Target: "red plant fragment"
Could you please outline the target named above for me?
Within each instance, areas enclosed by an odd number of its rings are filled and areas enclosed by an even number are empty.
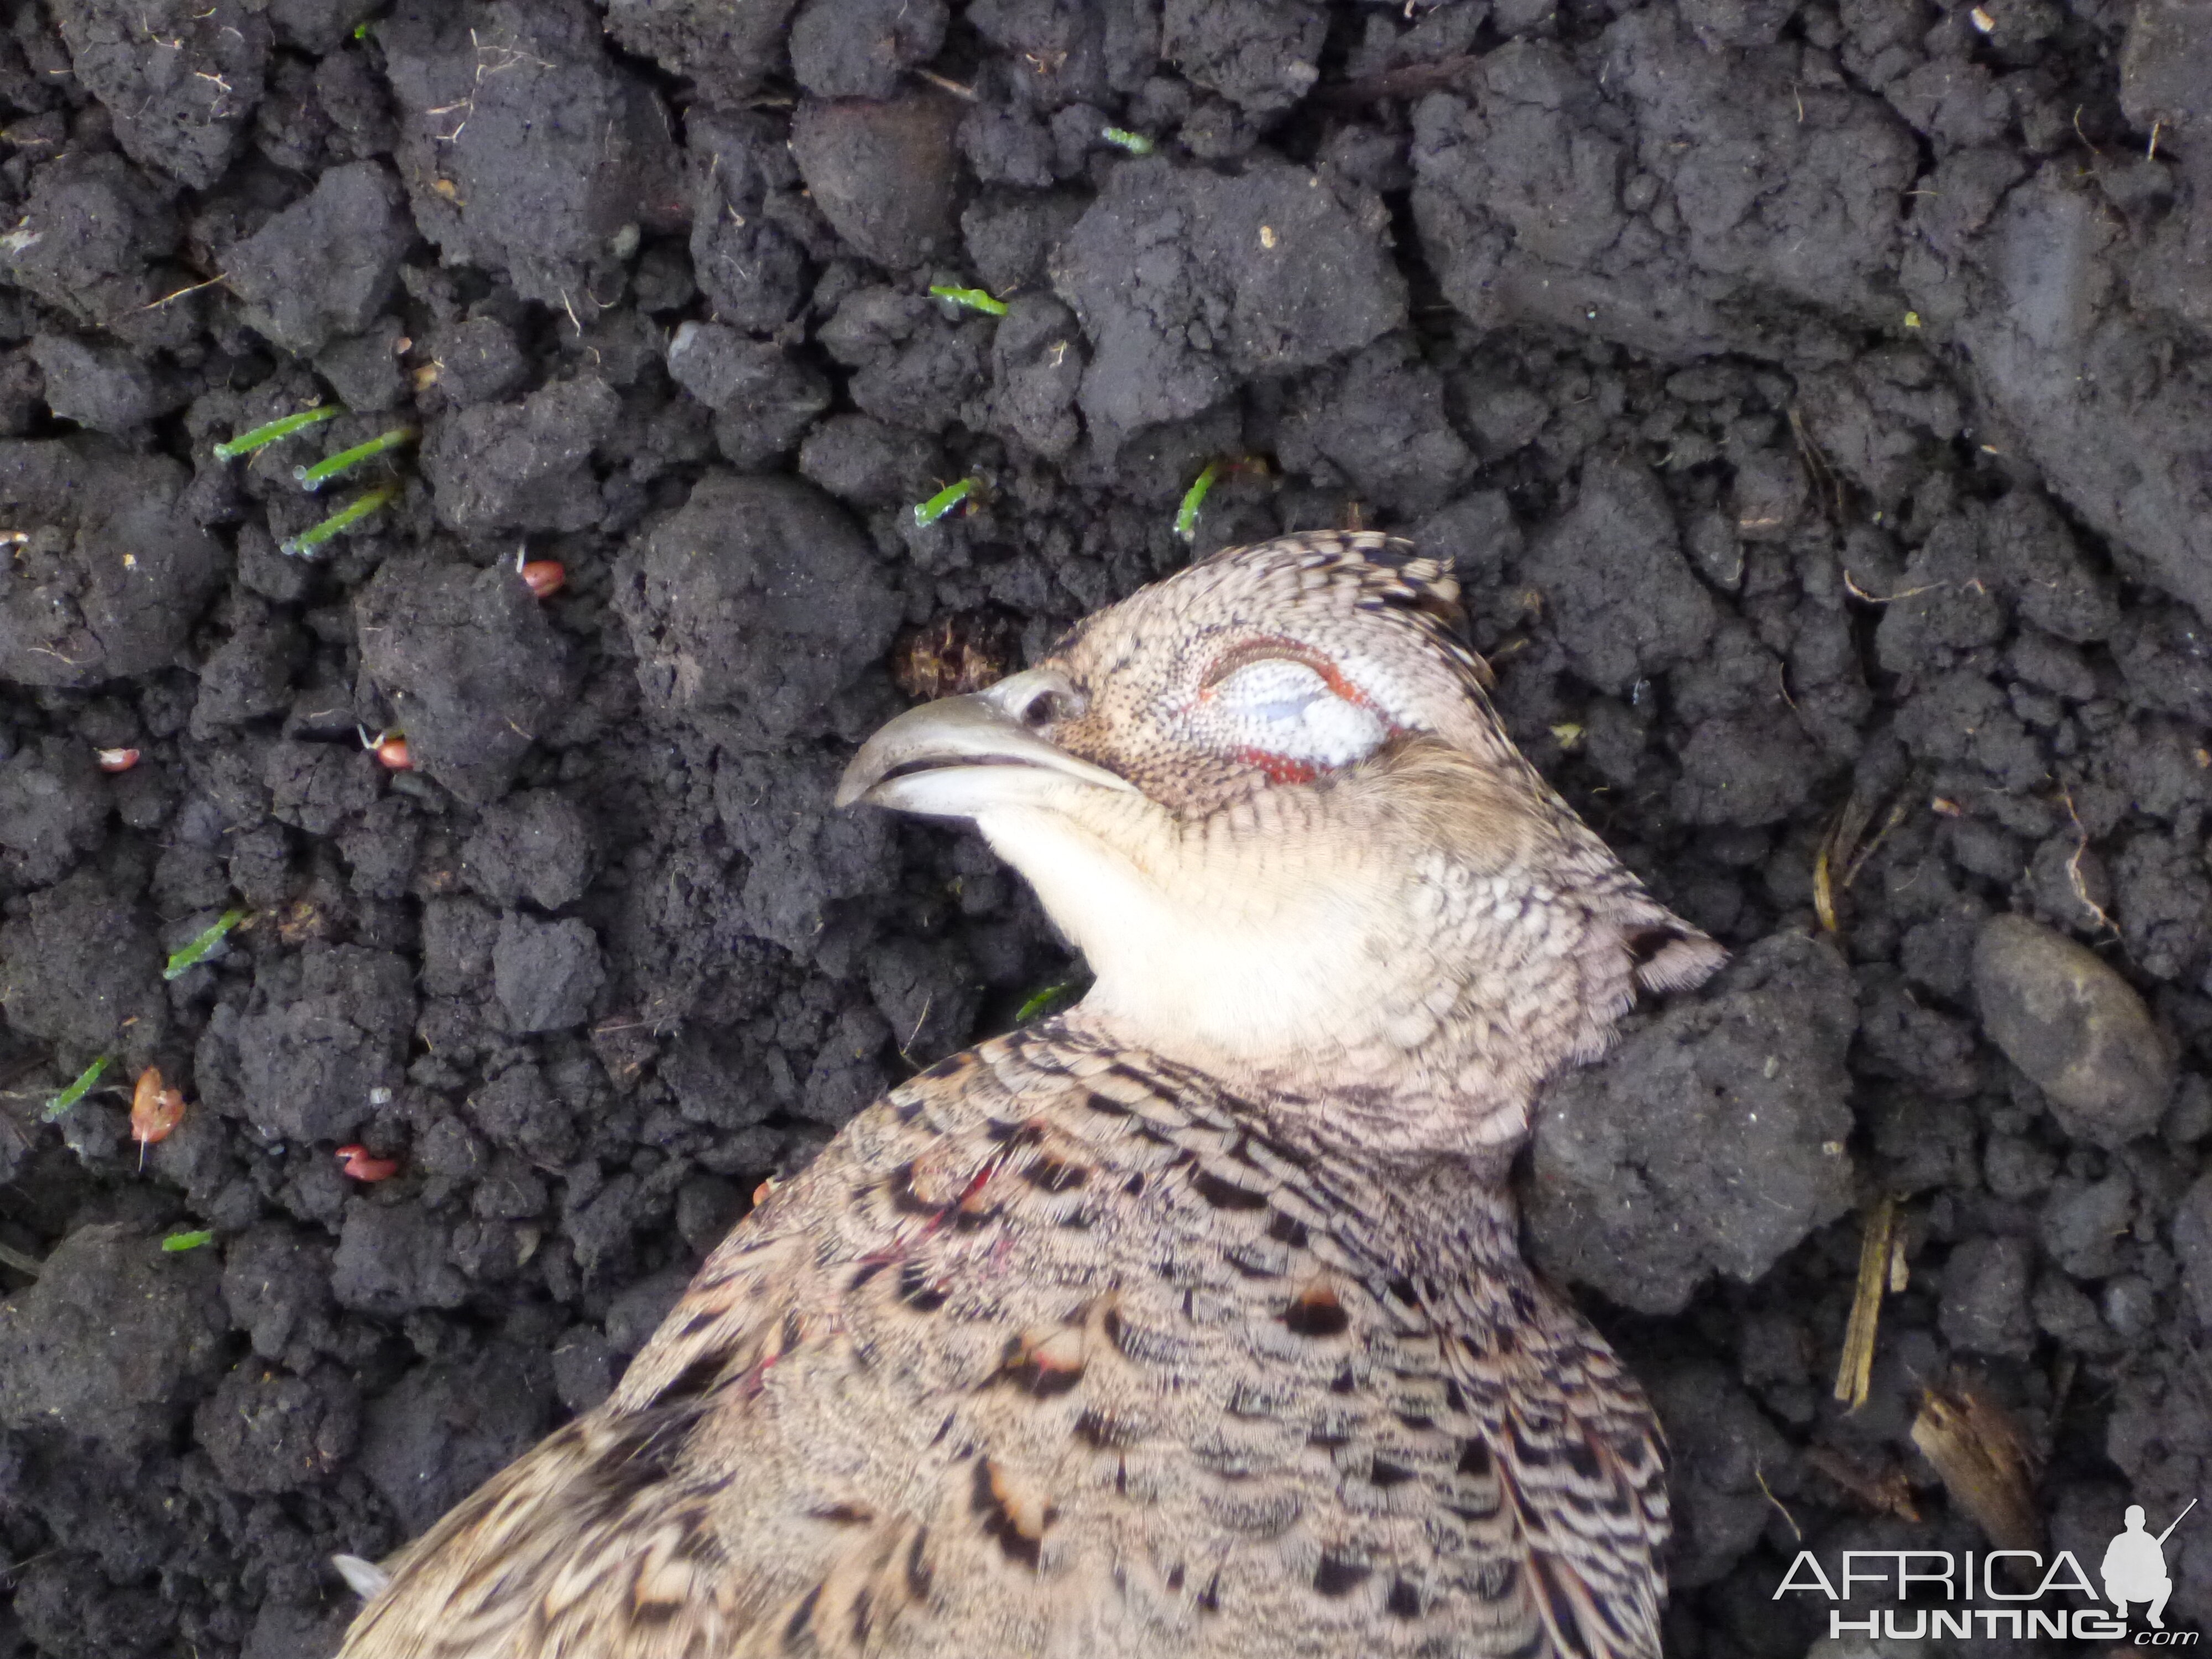
[[[349,1178],[367,1182],[381,1182],[397,1174],[400,1166],[396,1160],[377,1158],[358,1143],[337,1148],[336,1155],[342,1162],[342,1174]]]
[[[149,1066],[140,1074],[135,1085],[131,1115],[131,1138],[143,1144],[155,1144],[166,1139],[181,1122],[186,1106],[180,1091],[165,1088],[163,1076],[158,1068]]]
[[[566,585],[565,566],[558,561],[542,560],[525,562],[520,566],[520,574],[535,598],[543,600],[561,591]]]

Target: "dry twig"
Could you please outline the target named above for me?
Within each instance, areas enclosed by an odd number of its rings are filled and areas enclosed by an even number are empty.
[[[1867,1216],[1853,1303],[1833,1396],[1853,1412],[1864,1404],[1869,1397],[1881,1301],[1890,1279],[1892,1245],[1898,1208],[1896,1200],[1884,1196]]]
[[[1913,1442],[1938,1473],[1952,1498],[1972,1516],[1993,1544],[2005,1550],[2040,1550],[2044,1529],[2033,1502],[2035,1457],[2025,1436],[2004,1409],[1973,1383],[1961,1380],[1947,1388],[1927,1389],[1911,1431]]]

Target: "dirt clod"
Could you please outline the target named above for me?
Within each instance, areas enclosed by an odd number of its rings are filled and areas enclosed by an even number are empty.
[[[583,1024],[605,981],[599,943],[586,924],[573,918],[548,923],[511,912],[502,917],[493,953],[493,975],[497,995],[514,1031],[526,1033],[560,1030]]]
[[[126,1455],[160,1444],[219,1367],[228,1321],[217,1290],[221,1269],[208,1253],[165,1254],[142,1228],[120,1224],[81,1229],[45,1259],[36,1284],[0,1304],[0,1422],[11,1429],[52,1428]]]
[[[1364,345],[1404,319],[1405,283],[1385,258],[1381,236],[1386,216],[1379,198],[1352,183],[1281,163],[1256,163],[1235,177],[1175,166],[1159,156],[1115,166],[1094,204],[1061,243],[1054,264],[1054,286],[1079,318],[1091,346],[1079,400],[1094,441],[1108,451],[1146,425],[1196,416],[1218,402],[1239,380],[1305,369]]]
[[[247,306],[246,319],[276,343],[295,353],[313,354],[334,336],[358,334],[375,318],[392,292],[402,258],[414,237],[413,225],[404,214],[400,187],[387,168],[374,161],[362,161],[325,171],[313,191],[230,250],[225,260],[227,280]]]
[[[465,800],[486,804],[503,792],[534,740],[552,717],[571,682],[568,651],[528,588],[509,565],[484,568],[430,562],[396,561],[384,568],[356,603],[363,662],[405,730],[410,760]]]
[[[1571,1076],[1547,1097],[1528,1198],[1528,1225],[1536,1260],[1640,1310],[1674,1312],[1714,1270],[1752,1280],[1813,1229],[1838,1217],[1850,1204],[1851,1167],[1843,1145],[1850,1128],[1843,1055],[1857,1022],[1854,995],[1844,966],[1825,945],[1783,935],[1759,944],[1723,973],[1711,1001],[1671,1012],[1630,1036],[1604,1065]]]
[[[959,182],[952,136],[961,114],[957,102],[939,94],[924,90],[884,101],[861,98],[803,101],[793,119],[791,143],[793,157],[814,200],[841,236],[864,257],[895,270],[909,268],[942,249],[953,234]]]
[[[722,476],[702,479],[681,510],[639,538],[618,574],[616,599],[637,654],[639,686],[652,708],[711,719],[746,744],[779,741],[799,730],[888,647],[897,613],[866,545],[831,503],[797,482]]]
[[[260,11],[240,0],[217,0],[201,7],[191,0],[65,0],[52,9],[75,75],[110,113],[125,153],[197,188],[214,185],[231,155],[240,130],[261,96],[271,29]]]
[[[185,469],[165,457],[131,455],[96,439],[0,443],[0,509],[22,539],[13,547],[5,587],[0,587],[0,675],[27,686],[87,686],[165,667],[200,606],[222,577],[221,546],[191,518],[183,496]]]

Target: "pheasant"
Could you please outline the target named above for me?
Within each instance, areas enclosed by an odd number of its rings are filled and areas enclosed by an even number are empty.
[[[1638,991],[1692,987],[1718,965],[1720,948],[1655,902],[1518,754],[1490,707],[1447,567],[1378,534],[1301,534],[1207,558],[1087,620],[1036,667],[893,719],[851,761],[837,799],[970,823],[1028,880],[1096,975],[1077,1007],[933,1066],[863,1112],[720,1245],[606,1403],[558,1430],[373,1576],[346,1659],[702,1659],[773,1655],[1097,1659],[1658,1655],[1668,1505],[1662,1437],[1641,1393],[1598,1334],[1522,1263],[1507,1176],[1541,1081],[1599,1053]]]

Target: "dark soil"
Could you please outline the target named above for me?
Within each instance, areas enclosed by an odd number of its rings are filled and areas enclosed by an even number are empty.
[[[1796,1548],[1987,1547],[1908,1436],[1924,1387],[1971,1378],[2035,1449],[2037,1515],[2093,1568],[2129,1500],[2163,1520],[2212,1489],[2212,9],[2203,0],[1455,0],[1431,8],[1268,0],[40,0],[0,28],[0,1656],[323,1655],[353,1607],[327,1557],[385,1553],[562,1418],[595,1403],[763,1177],[792,1169],[875,1093],[1076,975],[1025,893],[972,838],[827,810],[842,757],[903,699],[988,681],[1092,608],[1182,562],[1177,498],[1216,459],[1197,549],[1350,521],[1404,529],[1458,562],[1516,737],[1662,895],[1740,953],[1705,997],[1647,1014],[1613,1059],[1555,1091],[1527,1171],[1533,1249],[1610,1328],[1669,1419],[1681,1522],[1669,1650],[1766,1659],[1826,1637],[1826,1604],[1772,1593]],[[1888,1298],[1867,1405],[1831,1399],[1868,1205],[1896,1196],[1909,1285]],[[2176,1533],[2173,1620],[2212,1620],[2212,1521]],[[189,1098],[184,1126],[140,1157],[125,1109],[149,1064]],[[313,496],[293,470],[401,426],[420,436]],[[320,399],[350,412],[229,463],[214,444]],[[283,545],[378,484],[392,500],[306,557]],[[232,907],[249,920],[173,981],[162,963]],[[100,1053],[107,1084],[51,1123],[43,1103]],[[969,507],[923,526],[912,505],[966,477]],[[931,283],[990,289],[1003,318],[931,299]],[[360,738],[398,727],[415,769],[387,771]],[[562,591],[532,598],[517,556],[565,567]]]

